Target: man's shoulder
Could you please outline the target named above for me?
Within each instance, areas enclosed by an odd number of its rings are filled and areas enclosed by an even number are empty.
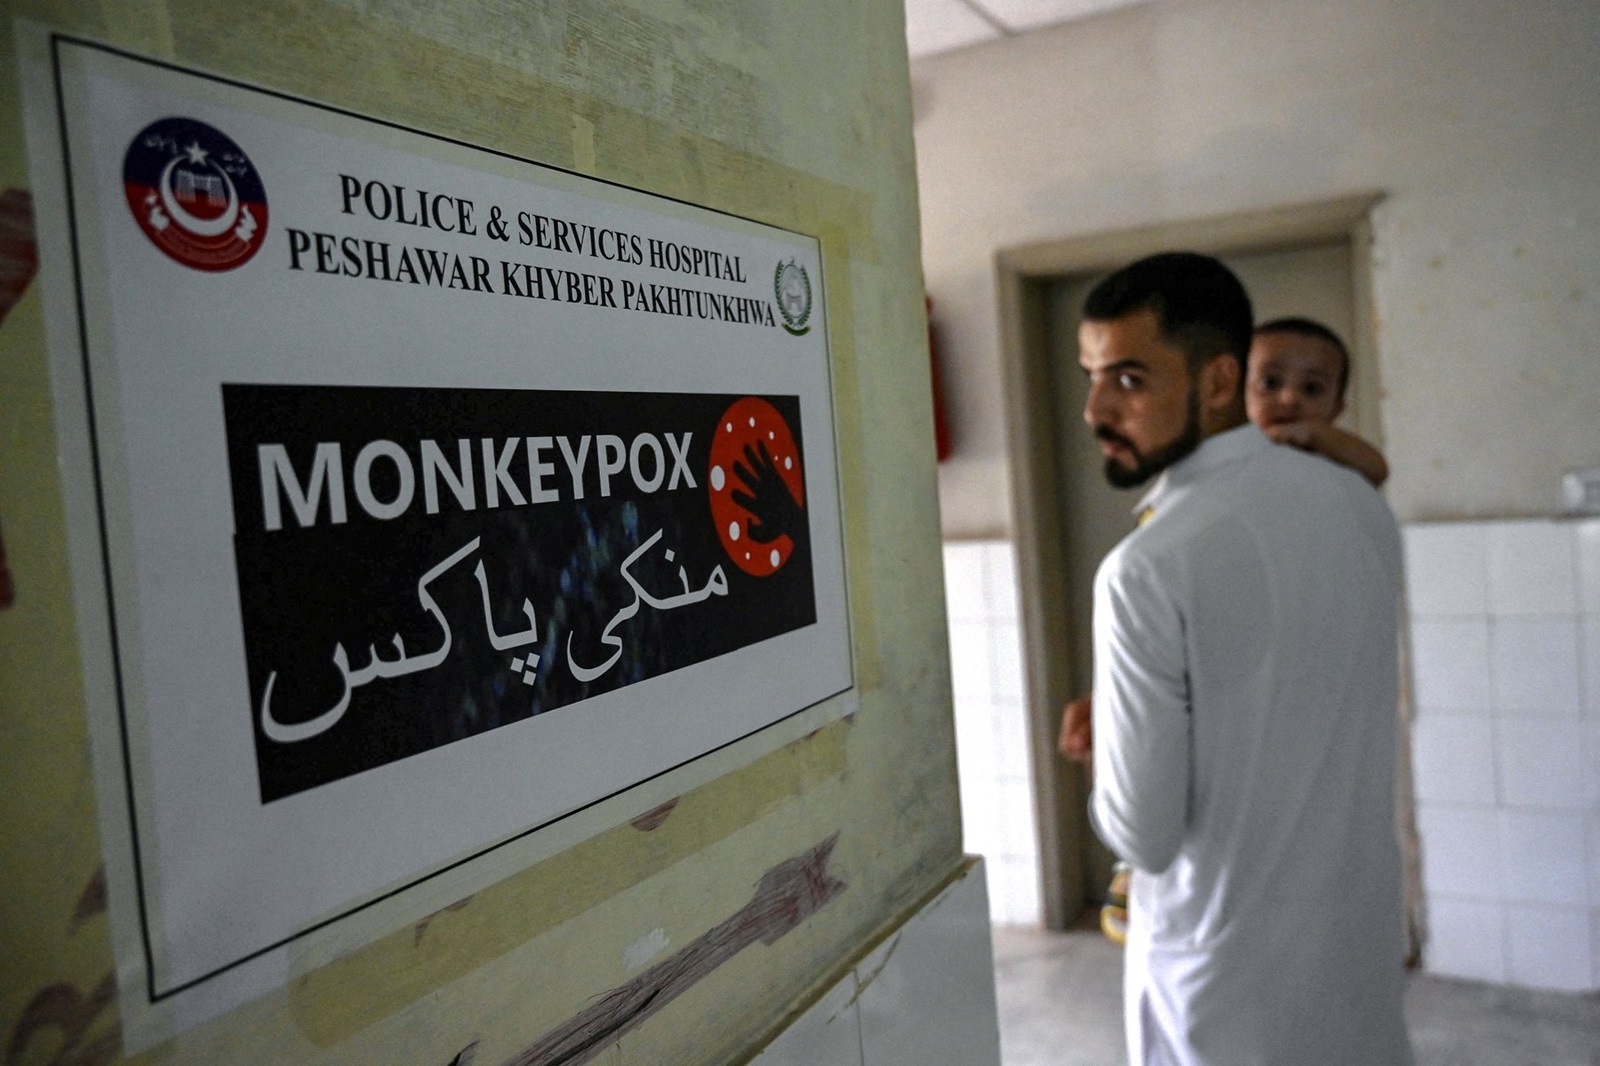
[[[1200,509],[1227,510],[1261,499],[1275,505],[1290,501],[1309,505],[1350,510],[1352,517],[1380,520],[1393,517],[1382,495],[1354,470],[1325,457],[1285,445],[1273,445],[1250,453],[1240,461],[1218,470],[1212,476],[1196,484],[1185,502]]]
[[[1259,457],[1264,470],[1270,470],[1270,476],[1259,479],[1259,488],[1274,493],[1294,506],[1315,508],[1327,513],[1329,520],[1344,520],[1376,532],[1390,530],[1398,537],[1398,524],[1383,495],[1355,470],[1320,455],[1285,446],[1278,446]]]
[[[1273,445],[1211,472],[1168,497],[1152,521],[1129,534],[1117,548],[1118,567],[1178,567],[1197,544],[1246,536],[1274,540],[1292,528],[1317,530],[1316,540],[1351,537],[1371,541],[1374,548],[1387,554],[1398,549],[1398,525],[1382,495],[1354,471],[1319,456],[1285,446]]]

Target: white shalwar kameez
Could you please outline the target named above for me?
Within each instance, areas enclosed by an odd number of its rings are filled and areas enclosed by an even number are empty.
[[[1380,495],[1349,469],[1271,441],[1251,424],[1214,436],[1165,472],[1145,500],[1155,514],[1104,559],[1095,586],[1094,783],[1090,814],[1105,844],[1134,866],[1126,960],[1125,1009],[1131,1063],[1149,1066],[1409,1066],[1412,1057],[1401,1013],[1403,938],[1394,809],[1399,541],[1396,522]]]

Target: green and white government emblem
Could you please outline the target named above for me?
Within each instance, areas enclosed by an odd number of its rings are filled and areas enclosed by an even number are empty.
[[[784,323],[784,328],[793,335],[800,336],[809,332],[808,322],[813,306],[812,292],[807,271],[792,258],[786,261],[780,261],[776,268],[774,276],[774,291],[779,311]]]

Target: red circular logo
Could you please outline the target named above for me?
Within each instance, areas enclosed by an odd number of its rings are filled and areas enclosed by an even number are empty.
[[[157,248],[176,261],[194,269],[217,272],[242,266],[262,247],[269,217],[263,185],[253,163],[233,141],[213,127],[192,119],[172,117],[148,125],[131,142],[124,160],[124,186],[128,204],[138,225]]]
[[[786,420],[770,402],[749,396],[732,404],[718,422],[710,450],[708,484],[712,517],[723,546],[732,561],[744,571],[756,577],[768,576],[781,569],[795,549],[795,534],[804,535],[804,478],[799,450]]]

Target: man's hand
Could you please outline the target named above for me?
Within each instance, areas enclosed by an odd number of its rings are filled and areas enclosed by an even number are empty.
[[[1058,749],[1065,758],[1089,765],[1092,760],[1092,746],[1091,693],[1073,701],[1065,707],[1058,739]]]

